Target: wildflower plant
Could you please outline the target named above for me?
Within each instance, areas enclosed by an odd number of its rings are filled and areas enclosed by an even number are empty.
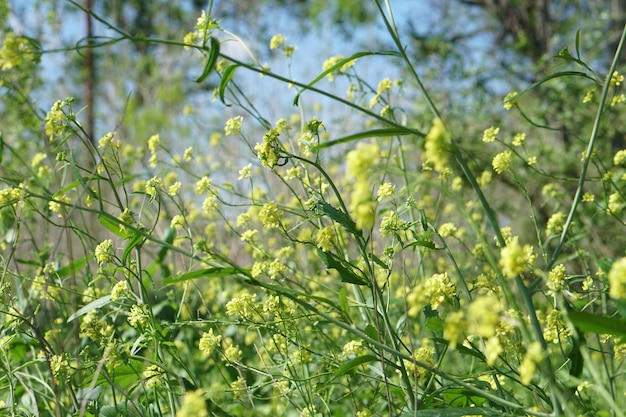
[[[208,147],[220,148],[230,160],[168,138],[170,132],[151,132],[136,141],[132,125],[115,126],[99,139],[88,136],[70,98],[58,100],[45,112],[32,112],[39,125],[29,134],[45,136],[39,147],[21,149],[19,136],[2,138],[0,213],[2,224],[0,292],[0,415],[180,416],[271,415],[529,415],[534,416],[625,415],[626,260],[623,247],[599,235],[624,235],[624,151],[597,147],[599,125],[620,114],[623,77],[618,70],[619,49],[603,80],[581,59],[561,52],[558,57],[580,69],[553,74],[503,99],[507,117],[522,111],[525,125],[481,121],[469,138],[424,86],[393,21],[392,9],[375,2],[394,49],[333,56],[320,65],[321,71],[314,80],[295,80],[261,65],[242,41],[206,9],[182,39],[161,39],[131,34],[87,10],[111,31],[114,40],[186,49],[201,72],[195,83],[214,82],[216,103],[235,111],[207,136]],[[538,139],[554,131],[534,122],[523,110],[535,87],[576,76],[598,91],[597,117],[584,126],[590,133],[582,148],[566,153],[544,148]],[[244,72],[284,84],[299,112],[276,119],[240,87]],[[0,52],[2,72],[37,64],[41,55],[34,41],[8,34]],[[359,75],[368,58],[381,58],[402,61],[406,76],[399,82],[386,77],[371,84]],[[319,94],[352,114],[351,130],[310,111]],[[295,66],[299,50],[279,33],[268,42]],[[226,52],[223,43],[240,42],[250,59],[245,61]],[[350,100],[335,94],[330,86],[348,81]],[[547,162],[571,158],[579,169],[558,171],[560,165]],[[409,91],[418,91],[429,114],[417,110]]]

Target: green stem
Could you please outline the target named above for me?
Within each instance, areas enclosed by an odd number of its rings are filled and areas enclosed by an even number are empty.
[[[615,54],[604,83],[597,112],[582,166],[577,188],[575,193],[574,198],[559,240],[545,270],[549,270],[555,263],[561,251],[562,247],[572,223],[578,205],[582,199],[583,191],[583,187],[586,180],[586,176],[597,138],[604,109],[610,86],[610,80],[612,75],[616,69],[626,38],[626,25],[625,25]]]

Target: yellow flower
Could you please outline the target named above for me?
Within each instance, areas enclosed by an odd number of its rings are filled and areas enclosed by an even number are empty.
[[[35,46],[34,42],[25,37],[19,36],[12,32],[9,32],[4,38],[0,52],[0,68],[4,71],[14,68],[17,68],[25,64],[38,61],[40,53]]]
[[[615,70],[611,76],[610,83],[611,86],[619,86],[624,80],[624,76],[619,74],[619,72]]]
[[[275,34],[270,40],[270,48],[271,50],[275,49],[279,49],[285,44],[286,40],[286,38],[281,34]]]
[[[239,135],[242,126],[243,118],[242,116],[237,116],[227,120],[225,126],[224,130],[226,136],[231,135],[235,136]]]
[[[380,156],[380,147],[375,143],[364,144],[360,142],[356,149],[349,151],[346,157],[348,175],[361,179],[366,179],[371,175],[371,171],[378,163]]]
[[[517,90],[507,94],[503,100],[503,105],[504,109],[509,110],[515,105],[517,104],[517,98],[518,94]]]
[[[433,122],[432,126],[425,138],[424,148],[424,152],[422,155],[422,160],[427,164],[431,164],[436,172],[441,172],[448,167],[449,149],[451,141],[450,136],[445,127],[442,120],[437,117]]]
[[[108,132],[108,133],[103,136],[103,137],[99,139],[98,146],[98,147],[102,149],[107,147],[108,146],[115,149],[120,149],[121,145],[120,141],[115,141],[116,132]]]
[[[323,251],[326,252],[332,249],[335,239],[335,230],[333,226],[328,226],[321,228],[317,231],[316,236],[316,246]]]
[[[496,173],[500,174],[507,171],[511,169],[511,158],[512,154],[511,151],[504,151],[494,156],[492,163],[493,168]]]
[[[515,146],[521,146],[524,142],[526,138],[526,133],[522,132],[521,133],[517,133],[514,137],[512,141],[512,145]]]
[[[609,288],[609,294],[612,298],[619,299],[626,299],[626,257],[622,257],[613,263],[610,270],[608,274]]]
[[[145,383],[146,388],[150,389],[161,384],[165,376],[165,371],[160,367],[156,365],[151,365],[143,372],[143,376]]]
[[[251,163],[249,163],[241,169],[239,171],[239,175],[238,180],[242,180],[251,178],[252,174],[251,169],[252,166]]]
[[[500,322],[500,314],[503,309],[499,299],[494,295],[476,297],[469,306],[467,311],[468,319],[470,326],[470,332],[484,338],[492,338],[496,333],[497,328]]]
[[[425,281],[424,289],[430,300],[431,309],[436,309],[446,301],[452,299],[456,294],[456,290],[454,284],[452,284],[446,272],[442,274],[435,274]]]
[[[504,351],[498,337],[492,337],[487,340],[484,347],[486,361],[487,365],[492,366],[495,362],[500,354]]]
[[[483,142],[488,143],[495,141],[496,137],[499,132],[499,128],[492,126],[491,127],[485,130],[483,134],[483,139],[482,137]]]
[[[560,233],[563,231],[564,226],[566,218],[565,214],[561,212],[557,212],[550,217],[547,222],[546,233],[548,235]]]
[[[148,140],[148,149],[149,149],[151,153],[155,153],[158,149],[158,147],[160,143],[160,136],[157,134],[151,136]]]
[[[206,356],[210,356],[216,347],[221,343],[222,337],[221,335],[213,335],[213,329],[210,329],[209,332],[205,332],[201,337],[199,343],[199,350]]]
[[[377,200],[380,201],[385,197],[394,195],[395,189],[395,185],[389,182],[385,182],[379,186],[377,194]]]
[[[517,235],[511,239],[511,240],[505,247],[501,249],[500,265],[505,276],[509,278],[513,278],[524,271],[534,263],[535,256],[532,252],[532,246],[528,245],[520,246]]]
[[[524,385],[529,385],[536,371],[536,365],[543,359],[544,355],[543,349],[542,349],[540,343],[535,341],[530,344],[527,349],[526,353],[522,362],[519,368],[520,378],[520,382]]]
[[[623,150],[620,150],[615,153],[613,163],[614,161],[614,165],[619,165],[623,164],[626,159],[626,151],[625,149],[621,149]]]
[[[344,345],[342,352],[342,357],[347,358],[353,356],[362,356],[366,354],[367,350],[363,346],[363,340],[352,340]]]
[[[211,190],[212,181],[207,177],[209,176],[204,176],[199,180],[197,181],[194,187],[194,192],[199,195],[203,194]]]
[[[176,414],[176,417],[210,417],[206,407],[206,401],[203,390],[199,389],[194,391],[187,391],[184,396],[180,407]]]
[[[451,236],[454,237],[456,234],[458,230],[454,224],[454,223],[449,222],[443,224],[438,228],[438,232],[443,238]]]
[[[223,354],[223,359],[227,365],[231,365],[240,361],[242,357],[242,352],[235,344],[234,346],[231,341],[226,347]]]
[[[111,239],[107,239],[96,246],[95,251],[95,255],[97,263],[101,266],[111,261],[113,257],[113,242]]]
[[[459,310],[460,311],[454,311],[446,315],[444,319],[444,326],[443,335],[444,339],[448,342],[449,348],[455,349],[460,340],[463,338],[463,334],[467,325],[464,315],[463,311]]]
[[[343,59],[345,59],[343,55],[339,54],[331,57],[324,61],[322,68],[324,72],[329,69],[335,65]],[[355,64],[356,60],[353,60],[341,66],[336,72],[339,74],[343,74],[351,67]],[[326,76],[330,82],[334,81],[335,71],[326,74]]]
[[[115,302],[116,301],[121,298],[125,297],[126,295],[130,293],[129,287],[128,286],[128,282],[125,280],[116,283],[113,287],[111,291],[111,301]]]
[[[271,201],[263,205],[263,206],[259,212],[259,218],[263,224],[265,228],[269,229],[272,228],[277,228],[281,226],[282,211],[278,207],[275,202]]]

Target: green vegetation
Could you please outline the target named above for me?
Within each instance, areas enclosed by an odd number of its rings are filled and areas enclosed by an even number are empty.
[[[533,80],[504,96],[473,103],[458,90],[452,105],[442,106],[445,94],[422,79],[393,16],[393,3],[380,1],[349,16],[351,1],[339,2],[337,20],[375,18],[384,24],[389,47],[326,57],[314,79],[298,80],[265,66],[234,28],[226,27],[211,1],[192,28],[166,28],[178,37],[155,36],[158,20],[133,31],[73,1],[69,2],[108,34],[78,41],[75,48],[61,51],[92,62],[112,51],[123,69],[132,56],[113,48],[129,44],[139,56],[136,74],[122,72],[108,84],[124,104],[102,117],[84,110],[76,98],[53,98],[51,109],[38,109],[45,81],[40,72],[42,56],[58,52],[41,47],[43,41],[10,31],[4,11],[0,55],[3,122],[0,146],[0,416],[503,416],[623,416],[626,408],[626,240],[626,145],[619,132],[625,103],[622,55],[626,28],[608,61],[596,50],[588,61],[583,32],[574,33],[570,45],[549,59],[532,47],[528,32],[516,31],[517,48],[532,57]],[[275,34],[263,44],[263,55],[279,57],[289,70],[298,67],[300,52],[287,35]],[[382,75],[375,85],[359,75],[373,62],[403,70],[401,80]],[[203,121],[198,97],[210,97],[226,116]],[[273,122],[262,95],[269,94],[289,111]],[[163,81],[161,64],[172,65],[172,83]],[[312,2],[310,13],[320,14],[326,2]],[[242,88],[251,75],[259,89]],[[123,95],[126,80],[137,92]],[[115,71],[104,59],[99,71]],[[77,74],[88,83],[94,74]],[[98,127],[109,133],[93,138]],[[478,106],[491,101],[491,110]]]

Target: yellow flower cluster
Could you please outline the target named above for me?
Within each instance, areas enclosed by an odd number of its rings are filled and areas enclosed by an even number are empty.
[[[533,247],[529,245],[520,246],[518,237],[516,236],[511,238],[510,242],[505,247],[501,249],[500,265],[503,273],[507,278],[513,278],[526,270],[534,264],[536,255],[533,252]]]
[[[443,172],[448,166],[451,138],[441,119],[435,118],[428,133],[425,138],[424,147],[424,152],[422,155],[422,159],[427,167],[431,167],[438,172]]]
[[[350,211],[359,229],[369,229],[374,226],[375,218],[375,204],[371,189],[370,177],[374,168],[378,163],[380,155],[380,149],[377,144],[373,143],[368,144],[360,143],[357,148],[351,151],[347,155],[347,173],[349,177],[353,178],[355,182],[350,201]]]
[[[609,282],[609,295],[613,298],[622,300],[626,299],[626,257],[622,257],[614,262],[609,272],[607,277]]]

